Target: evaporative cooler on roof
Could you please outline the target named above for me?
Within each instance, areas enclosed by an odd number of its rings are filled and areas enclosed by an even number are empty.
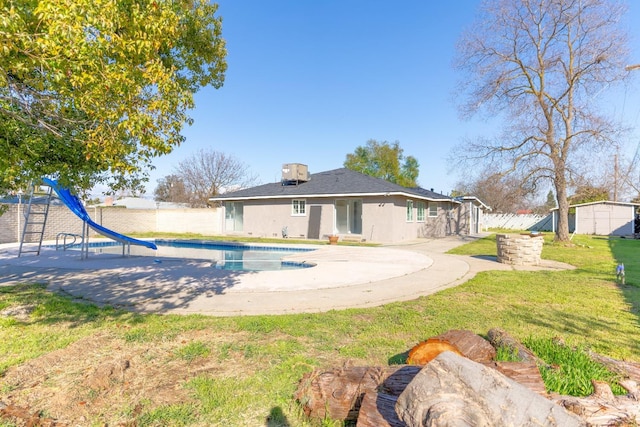
[[[309,180],[309,176],[308,169],[307,165],[296,163],[291,163],[287,164],[283,164],[282,169],[282,185],[296,185],[300,183],[305,182]]]

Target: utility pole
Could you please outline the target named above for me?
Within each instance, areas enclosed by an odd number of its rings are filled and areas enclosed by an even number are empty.
[[[618,201],[618,173],[619,175],[618,166],[618,156],[617,151],[614,157],[614,188],[613,201],[616,202]]]

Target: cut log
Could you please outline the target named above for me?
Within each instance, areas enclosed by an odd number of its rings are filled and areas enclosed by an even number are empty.
[[[454,346],[464,356],[472,360],[480,363],[489,362],[495,359],[496,351],[494,347],[486,340],[474,332],[467,330],[451,330],[443,334],[433,337],[448,343]]]
[[[425,365],[442,353],[446,351],[450,351],[462,356],[462,353],[453,345],[445,341],[443,341],[437,338],[431,338],[414,346],[409,352],[407,359],[407,364],[414,365]]]
[[[422,366],[408,365],[398,365],[385,367],[366,367],[358,366],[346,367],[329,370],[316,370],[304,376],[300,382],[294,397],[301,405],[307,416],[319,419],[326,417],[333,419],[352,421],[356,420],[365,393],[374,392],[390,396],[399,396],[421,370]],[[490,362],[484,364],[498,371],[529,388],[534,392],[545,395],[545,388],[537,366],[531,362]]]
[[[358,417],[362,399],[367,392],[376,392],[379,388],[383,393],[399,395],[421,369],[418,367],[399,365],[384,367],[374,367],[352,366],[325,371],[317,370],[303,376],[293,397],[301,404],[307,417],[319,419],[328,418],[336,420],[355,421]]]
[[[605,356],[589,351],[587,352],[591,359],[606,366],[610,370],[625,378],[631,379],[637,383],[640,383],[640,363],[636,362],[623,361]]]
[[[367,392],[364,396],[358,417],[356,427],[406,427],[406,425],[398,416],[395,411],[395,406],[398,396],[381,393],[371,392]]]
[[[511,379],[525,386],[531,390],[547,398],[548,394],[537,364],[533,362],[518,362],[496,361],[482,363],[483,365],[494,369]]]
[[[635,426],[640,424],[640,402],[630,394],[626,396],[614,396],[608,384],[601,382],[592,380],[595,391],[591,396],[584,398],[569,396],[554,396],[553,401],[564,407],[568,410],[580,416],[590,426]]]
[[[401,365],[382,382],[378,388],[378,391],[390,395],[399,396],[413,379],[420,371],[423,368],[419,366]]]
[[[407,363],[413,365],[424,365],[445,351],[452,351],[477,362],[488,362],[494,359],[496,352],[494,347],[487,341],[472,331],[464,330],[450,330],[440,335],[433,337],[414,346],[409,352]]]
[[[584,426],[582,420],[562,407],[535,393],[526,387],[508,378],[497,371],[450,352],[444,352],[424,367],[399,397],[396,406],[396,411],[400,419],[410,427],[419,427],[432,425],[481,426],[510,425],[517,426],[523,425],[556,426]]]
[[[628,391],[628,396],[636,400],[640,400],[640,387],[639,387],[637,382],[633,380],[627,379],[619,382],[619,383],[624,389]]]
[[[538,357],[525,346],[505,331],[498,328],[492,328],[488,333],[488,337],[490,342],[496,349],[500,347],[506,347],[512,350],[521,361],[529,361],[538,363],[541,366],[548,366],[548,364]]]

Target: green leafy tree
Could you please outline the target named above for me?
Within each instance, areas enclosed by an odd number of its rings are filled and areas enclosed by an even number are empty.
[[[101,182],[114,188],[136,188],[145,179],[154,157],[169,153],[184,140],[180,130],[192,121],[187,113],[194,105],[193,95],[199,88],[209,85],[218,88],[223,84],[226,67],[225,43],[221,36],[221,18],[216,16],[217,5],[205,0],[168,1],[164,0],[12,0],[0,2],[0,150],[4,154],[0,160],[0,193],[24,187],[27,181],[49,174],[80,191]]]
[[[373,140],[369,140],[365,146],[358,146],[353,153],[347,155],[344,164],[346,168],[395,183],[405,187],[416,187],[419,173],[419,164],[416,158],[412,156],[404,156],[403,151],[398,142],[390,143],[386,141],[380,142]]]
[[[600,201],[606,201],[610,200],[610,194],[608,189],[604,187],[594,186],[587,184],[585,184],[577,187],[574,194],[569,197],[569,204],[579,204]]]
[[[460,109],[469,116],[481,111],[504,120],[503,132],[492,138],[478,138],[455,149],[453,156],[464,161],[463,167],[482,165],[484,169],[503,174],[516,173],[535,187],[544,179],[553,185],[559,209],[556,240],[569,241],[568,214],[568,189],[571,179],[582,166],[583,159],[614,148],[616,139],[623,128],[598,110],[595,96],[615,82],[624,79],[628,73],[624,69],[628,52],[627,35],[621,21],[626,8],[622,2],[614,0],[495,0],[483,2],[475,24],[463,35],[459,44],[458,69],[462,71],[461,82],[463,104]]]

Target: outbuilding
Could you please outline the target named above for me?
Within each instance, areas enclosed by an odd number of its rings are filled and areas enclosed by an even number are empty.
[[[634,203],[607,201],[598,201],[580,204],[570,205],[569,222],[569,231],[578,234],[603,235],[610,235],[619,236],[636,234],[636,215],[640,204]],[[553,231],[557,230],[558,209],[552,210],[553,220]]]

